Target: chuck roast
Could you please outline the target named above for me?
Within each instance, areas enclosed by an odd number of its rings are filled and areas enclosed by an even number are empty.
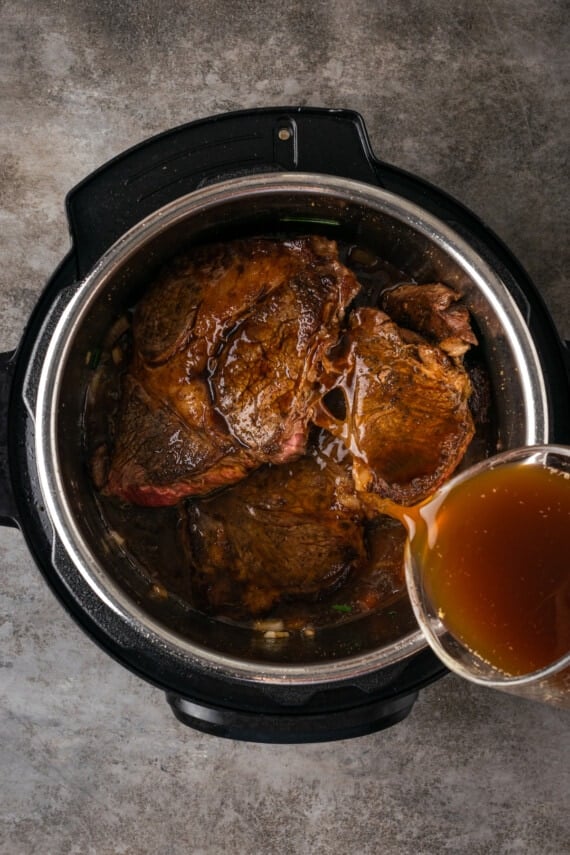
[[[328,280],[324,270],[315,268],[313,275],[299,275],[258,303],[229,337],[217,361],[211,380],[217,410],[223,415],[232,435],[245,447],[251,450],[259,461],[282,462],[304,452],[307,438],[307,425],[311,407],[319,396],[323,357],[339,338],[339,323],[345,305],[359,289],[348,275]]]
[[[219,613],[231,614],[237,611],[247,616],[261,614],[283,599],[315,599],[338,588],[351,573],[363,569],[367,562],[363,514],[348,468],[313,453],[289,464],[262,467],[234,487],[211,498],[189,501],[186,508],[186,540],[193,598],[200,607]]]
[[[343,345],[331,360],[329,382],[341,390],[344,396],[345,413],[333,415],[326,407],[326,398],[316,418],[316,422],[342,440],[353,455],[353,477],[358,491],[375,493],[404,505],[410,505],[425,498],[447,479],[461,460],[474,433],[474,426],[469,407],[471,384],[463,366],[440,349],[417,336],[413,342],[406,341],[402,331],[386,314],[376,309],[363,307],[352,313]]]
[[[452,474],[473,438],[472,385],[461,358],[475,341],[468,313],[453,290],[442,284],[403,284],[383,291],[379,309],[360,305],[344,318],[360,287],[353,273],[341,264],[335,242],[316,236],[281,241],[256,237],[196,248],[173,262],[139,303],[133,316],[131,358],[125,375],[111,442],[109,470],[100,475],[105,454],[95,453],[91,464],[103,492],[134,504],[152,507],[180,504],[175,542],[180,560],[179,581],[192,604],[205,611],[239,620],[262,614],[290,601],[320,601],[326,611],[329,596],[341,586],[356,614],[398,598],[404,591],[402,556],[406,534],[402,525],[386,515],[387,501],[409,506],[426,498]]]
[[[133,317],[133,361],[126,376],[105,492],[136,504],[152,506],[176,504],[183,496],[200,495],[240,480],[248,471],[266,462],[289,460],[304,453],[310,413],[317,392],[321,361],[326,351],[336,342],[345,309],[360,288],[353,274],[339,262],[336,243],[317,236],[280,241],[261,238],[245,239],[198,248],[175,261],[140,302]]]
[[[473,345],[477,345],[477,339],[472,329],[469,311],[461,302],[461,297],[456,291],[441,283],[422,284],[410,283],[402,283],[383,292],[380,307],[399,325],[417,332],[433,343],[437,343],[442,350],[454,357],[460,357]]]

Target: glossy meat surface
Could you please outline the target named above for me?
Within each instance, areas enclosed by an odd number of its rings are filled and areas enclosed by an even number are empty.
[[[135,504],[152,507],[174,505],[185,495],[209,491],[241,479],[253,465],[246,451],[237,447],[223,427],[216,424],[215,413],[207,401],[207,387],[197,379],[191,384],[198,415],[192,422],[186,420],[161,396],[153,396],[137,378],[129,375],[124,380],[124,397],[118,432],[105,492]]]
[[[232,433],[242,445],[254,451],[259,458],[274,462],[280,462],[304,451],[311,405],[317,400],[323,357],[337,341],[344,308],[359,290],[356,281],[344,268],[327,260],[323,263],[314,263],[303,272],[259,302],[230,336],[219,357],[211,380],[215,395],[216,408],[222,413]]]
[[[315,236],[284,241],[256,238],[202,247],[174,262],[137,306],[133,323],[133,361],[125,380],[106,492],[131,502],[151,506],[174,504],[187,495],[200,495],[243,478],[246,472],[265,462],[280,462],[301,455],[305,449],[309,416],[323,353],[335,341],[346,306],[360,289],[354,275],[339,263],[336,243]]]
[[[472,329],[468,309],[460,301],[460,295],[449,287],[441,283],[421,284],[409,283],[398,285],[385,291],[382,296],[380,306],[398,325],[413,330],[439,346],[452,356],[461,356],[473,345],[477,345],[477,339]]]
[[[204,359],[214,353],[224,332],[239,320],[260,299],[285,283],[311,263],[319,251],[328,256],[337,249],[325,241],[311,238],[287,241],[280,241],[261,237],[211,244],[194,248],[186,254],[175,258],[159,276],[153,286],[138,305],[134,317],[134,334],[140,356],[149,365],[164,362],[178,352],[184,350],[189,365],[196,371],[204,368]]]
[[[476,340],[458,294],[444,284],[399,284],[374,292],[340,262],[336,242],[315,236],[283,241],[257,238],[201,247],[174,261],[136,307],[115,428],[108,479],[108,446],[98,447],[91,463],[97,489],[133,505],[153,507],[176,505],[172,589],[199,610],[241,622],[268,615],[318,625],[366,613],[404,597],[403,560],[405,529],[388,514],[386,500],[407,506],[422,500],[445,481],[462,459],[473,435],[473,388],[462,357]],[[390,314],[366,303],[373,296]],[[158,578],[169,576],[159,567]]]
[[[187,510],[187,545],[194,596],[204,609],[228,613],[237,608],[250,615],[262,614],[282,599],[318,598],[340,586],[350,574],[366,566],[367,557],[364,536],[364,516],[348,469],[334,462],[308,455],[290,464],[263,467],[229,490],[212,498],[189,502]]]
[[[339,385],[345,398],[346,414],[344,418],[335,417],[324,408],[317,417],[318,423],[342,439],[354,457],[353,474],[357,490],[373,492],[404,505],[417,502],[425,498],[451,474],[460,461],[474,433],[474,427],[469,408],[470,384],[466,371],[439,348],[424,341],[409,343],[405,341],[399,328],[384,312],[370,308],[360,308],[352,314],[343,349],[331,362],[331,372],[337,371]]]

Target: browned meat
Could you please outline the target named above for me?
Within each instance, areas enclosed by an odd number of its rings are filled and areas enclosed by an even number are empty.
[[[352,314],[343,352],[331,360],[331,372],[337,372],[345,400],[346,416],[340,419],[323,409],[316,416],[316,421],[342,439],[353,456],[353,476],[358,490],[374,492],[402,504],[412,504],[425,498],[450,475],[461,459],[474,433],[474,427],[469,408],[470,383],[466,371],[437,347],[426,342],[406,343],[399,329],[385,313],[370,308],[360,308]]]
[[[134,334],[138,351],[146,364],[152,365],[164,362],[174,354],[183,350],[191,368],[199,371],[205,367],[205,360],[215,352],[224,333],[251,309],[259,299],[285,283],[307,266],[314,264],[316,258],[336,259],[336,244],[317,238],[281,241],[264,238],[253,238],[201,246],[172,261],[138,305],[134,319]]]
[[[358,285],[340,264],[332,264],[328,258],[325,264],[314,264],[302,275],[298,275],[259,303],[231,335],[220,356],[211,380],[217,408],[224,416],[231,432],[243,446],[254,451],[259,460],[281,462],[304,452],[311,405],[319,395],[318,380],[322,371],[322,357],[338,341],[340,323],[346,305],[358,291]]]
[[[314,455],[308,455],[290,464],[262,467],[233,488],[212,498],[189,502],[187,513],[187,543],[191,566],[193,595],[203,608],[224,613],[261,614],[283,599],[317,598],[341,585],[351,572],[366,565],[366,554],[361,509],[347,468]]]
[[[112,462],[105,490],[107,494],[114,495],[134,504],[156,507],[176,504],[185,495],[209,491],[241,479],[251,467],[252,463],[245,450],[237,449],[227,431],[216,424],[214,411],[206,399],[207,389],[198,377],[191,385],[197,407],[203,402],[203,420],[195,419],[194,424],[188,424],[162,397],[153,397],[135,377],[127,375],[124,385],[124,397]]]
[[[367,544],[369,555],[369,572],[362,574],[359,587],[365,592],[363,599],[372,603],[385,605],[405,592],[404,557],[404,550],[407,537],[406,529],[398,520],[378,514],[367,527]]]
[[[461,356],[472,345],[478,344],[471,327],[470,316],[466,307],[459,303],[461,296],[448,286],[438,283],[432,284],[401,284],[384,292],[381,299],[381,308],[399,325],[417,332],[432,342],[436,343],[451,356]]]
[[[336,338],[344,309],[360,288],[353,275],[339,262],[336,244],[318,236],[285,241],[262,239],[241,240],[200,248],[174,263],[137,307],[133,324],[133,361],[126,379],[106,492],[131,502],[151,506],[174,504],[185,496],[203,494],[241,479],[248,470],[265,462],[288,460],[305,450],[308,421],[322,354]]]

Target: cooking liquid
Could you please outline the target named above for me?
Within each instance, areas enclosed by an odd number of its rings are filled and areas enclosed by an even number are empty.
[[[536,463],[513,462],[480,472],[460,483],[443,495],[410,509],[391,510],[408,528],[412,560],[419,566],[425,600],[452,635],[473,653],[509,676],[521,676],[553,664],[570,651],[570,567],[568,546],[570,529],[570,473]]]
[[[366,538],[370,556],[369,566],[348,580],[341,589],[316,600],[284,602],[277,605],[267,617],[281,621],[285,629],[307,625],[320,629],[350,622],[370,614],[378,614],[378,621],[374,625],[375,643],[385,643],[415,630],[416,624],[407,595],[402,568],[404,533],[395,525],[388,529],[388,536],[380,536],[378,524],[366,522]],[[149,580],[149,596],[152,600],[157,595],[174,598],[193,609],[194,603],[186,565],[180,561],[179,516],[176,508],[141,508],[117,501],[104,495],[98,495],[101,513],[112,536],[142,575]],[[119,382],[130,356],[129,322],[118,321],[121,339],[111,330],[101,349],[99,370],[87,396],[85,417],[86,457],[92,459],[95,449],[108,441],[110,415],[116,411],[120,397]],[[400,282],[414,281],[409,274],[396,268],[366,248],[339,240],[339,255],[342,262],[355,272],[363,289],[355,300],[355,306],[377,305],[384,290]],[[480,396],[474,406],[477,431],[463,459],[462,466],[467,466],[488,456],[496,446],[496,427],[488,412],[487,375],[476,348],[464,358],[475,388]],[[322,453],[337,458],[339,443],[330,436],[328,445],[322,437],[316,441]],[[251,620],[236,618],[234,608],[217,617],[251,627]],[[117,355],[113,345],[121,345]]]

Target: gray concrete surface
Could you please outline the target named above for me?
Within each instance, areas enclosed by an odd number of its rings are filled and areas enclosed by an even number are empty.
[[[0,351],[14,348],[43,285],[69,245],[62,201],[67,190],[97,166],[147,136],[189,120],[232,109],[288,103],[353,108],[363,113],[377,154],[436,183],[469,205],[503,238],[531,273],[564,336],[570,337],[570,311],[566,278],[568,267],[568,5],[564,0],[367,2],[363,0],[258,3],[223,0],[113,2],[109,0],[6,0],[0,3]],[[45,586],[18,530],[0,529],[0,855],[146,855],[150,853],[311,853],[315,855],[438,853],[562,855],[570,851],[570,721],[568,714],[472,687],[450,677],[424,691],[408,720],[387,732],[338,743],[304,746],[265,746],[224,741],[185,729],[173,719],[161,694],[123,670],[79,631]]]

